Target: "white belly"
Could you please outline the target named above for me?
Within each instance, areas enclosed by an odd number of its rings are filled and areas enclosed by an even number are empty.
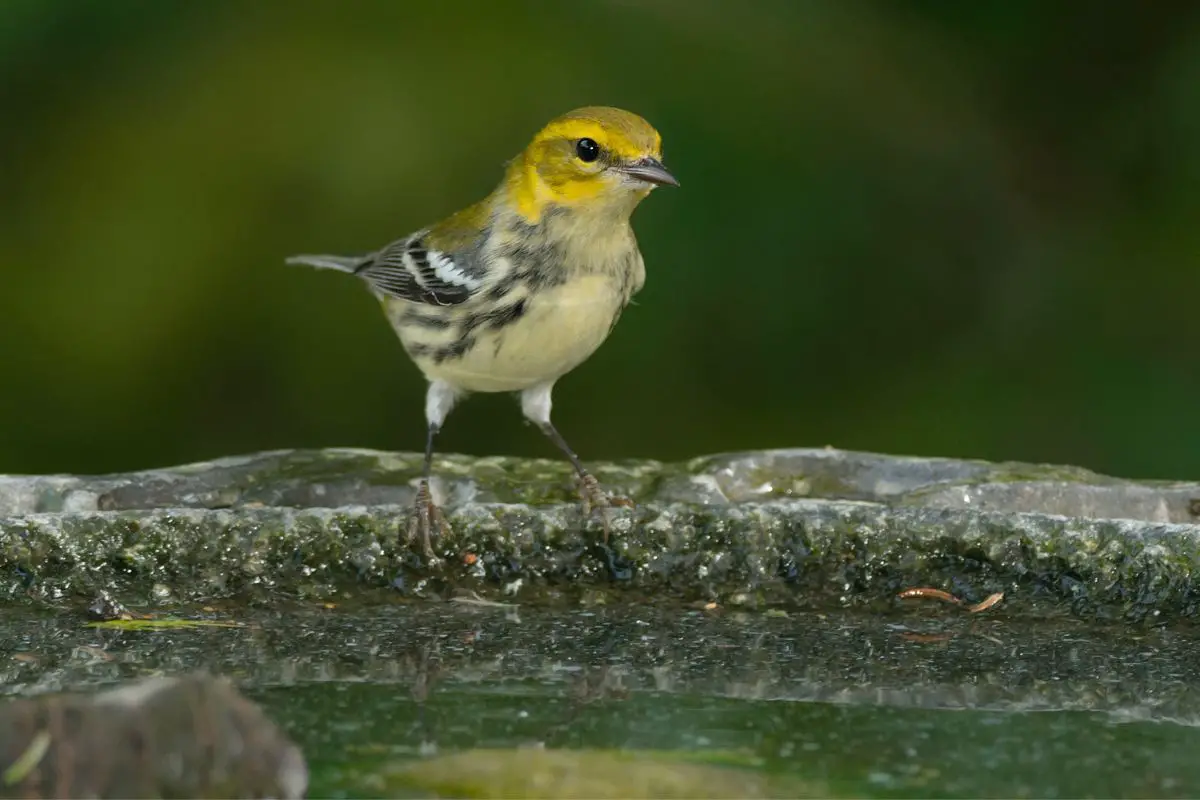
[[[416,362],[428,379],[445,381],[463,390],[475,392],[497,392],[518,391],[561,377],[590,357],[604,341],[627,300],[619,280],[612,275],[577,276],[563,285],[539,290],[534,297],[526,297],[526,311],[520,318],[497,329],[483,323],[473,331],[474,344],[461,356],[444,359],[439,363],[428,357],[414,357]],[[415,343],[434,347],[452,343],[457,337],[455,325],[448,330],[436,332],[401,329],[400,336],[408,350]],[[461,310],[462,317],[468,316],[472,309]]]

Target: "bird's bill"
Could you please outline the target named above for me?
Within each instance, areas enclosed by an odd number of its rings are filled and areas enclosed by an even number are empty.
[[[621,171],[631,177],[657,185],[680,186],[677,180],[658,159],[647,157],[620,167]]]

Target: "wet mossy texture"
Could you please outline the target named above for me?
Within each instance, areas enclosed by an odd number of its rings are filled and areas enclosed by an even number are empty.
[[[452,532],[434,540],[435,560],[405,541],[406,521],[420,464],[420,456],[358,450],[282,451],[117,476],[0,476],[0,538],[5,566],[0,592],[8,598],[90,596],[104,590],[133,603],[364,597],[373,592],[432,598],[469,595],[490,600],[573,604],[659,597],[759,608],[813,609],[891,604],[897,592],[916,585],[943,588],[972,603],[1002,591],[1009,611],[1058,606],[1086,616],[1133,618],[1194,615],[1200,603],[1193,574],[1200,557],[1199,484],[1124,481],[1068,467],[897,457],[825,449],[772,451],[704,457],[682,464],[639,462],[597,465],[594,472],[608,490],[635,500],[635,508],[611,510],[607,545],[599,513],[583,521],[569,467],[558,462],[452,456],[437,459],[434,492],[446,509]]]

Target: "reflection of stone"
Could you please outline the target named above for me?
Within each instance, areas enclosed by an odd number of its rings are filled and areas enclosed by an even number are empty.
[[[976,616],[942,603],[896,601],[886,613],[846,611],[752,613],[690,611],[670,601],[638,602],[627,592],[596,608],[526,607],[516,621],[504,609],[431,602],[340,606],[332,611],[317,604],[230,610],[239,627],[192,627],[159,634],[117,628],[81,630],[74,615],[8,615],[0,624],[3,640],[22,647],[10,660],[0,659],[0,677],[9,693],[118,681],[132,670],[180,675],[196,669],[233,677],[295,735],[328,743],[330,725],[376,726],[415,747],[425,740],[456,747],[493,724],[508,729],[506,713],[529,708],[531,724],[518,730],[523,744],[543,740],[546,748],[571,744],[572,721],[612,711],[634,728],[656,715],[643,707],[652,697],[688,722],[683,729],[703,724],[712,707],[692,702],[703,697],[951,709],[1094,711],[1123,719],[1169,719],[1200,727],[1200,693],[1195,676],[1200,630],[1194,625],[1139,626],[1011,613],[1009,602]],[[746,706],[745,714],[762,714],[762,707]],[[490,717],[483,708],[508,709]]]
[[[1020,586],[1034,587],[1043,598],[1069,601],[1079,610],[1106,604],[1135,617],[1152,611],[1191,613],[1191,571],[1200,568],[1200,529],[1195,519],[1200,484],[1121,481],[1076,468],[885,456],[816,448],[714,456],[673,465],[642,461],[594,467],[605,488],[636,499],[637,508],[613,512],[613,549],[598,548],[599,522],[582,531],[571,470],[565,462],[444,456],[436,463],[453,532],[434,544],[445,561],[431,570],[396,545],[420,466],[420,456],[358,450],[284,451],[123,475],[0,477],[0,543],[15,569],[4,577],[12,591],[134,591],[143,599],[154,589],[181,600],[237,595],[273,588],[326,596],[345,586],[395,586],[443,595],[448,583],[487,594],[520,580],[522,599],[548,579],[609,588],[611,581],[651,589],[662,586],[691,599],[711,598],[729,604],[853,602],[878,599],[912,585],[934,585],[964,593],[948,583],[968,575],[981,594],[1008,590],[1006,606],[1021,602]]]
[[[307,786],[307,769],[301,752],[250,702],[225,681],[197,675],[189,678],[155,678],[93,695],[49,695],[0,704],[0,761],[5,771],[0,795],[18,797],[303,797]]]

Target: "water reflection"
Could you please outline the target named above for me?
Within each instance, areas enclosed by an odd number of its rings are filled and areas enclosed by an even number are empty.
[[[1124,793],[1180,794],[1200,780],[1192,755],[1200,737],[1185,728],[1200,718],[1197,633],[1192,627],[1138,628],[1005,616],[1005,608],[974,615],[934,602],[888,614],[745,614],[712,607],[686,608],[659,602],[570,610],[535,609],[488,602],[447,602],[351,608],[300,604],[288,610],[211,609],[179,612],[240,623],[238,627],[147,630],[90,629],[83,614],[9,621],[2,639],[11,651],[0,667],[9,692],[72,688],[144,675],[206,669],[235,679],[301,742],[314,765],[314,791],[354,785],[359,794],[371,787],[346,778],[349,764],[361,774],[378,774],[380,764],[484,748],[692,753],[717,761],[820,780],[849,780],[847,793],[1053,794]],[[1060,764],[1087,765],[1066,775]]]
[[[102,683],[154,671],[179,672],[200,668],[235,676],[250,688],[330,681],[401,684],[419,706],[442,687],[493,687],[504,691],[552,693],[580,704],[647,693],[955,709],[1105,711],[1147,718],[1200,719],[1200,670],[1192,656],[1200,643],[1194,627],[1142,628],[1088,624],[1075,619],[1025,620],[997,614],[971,615],[937,604],[924,604],[889,615],[817,614],[753,614],[646,604],[560,612],[484,602],[396,605],[360,609],[301,606],[285,611],[230,609],[196,615],[243,623],[240,627],[155,630],[96,630],[73,615],[10,622],[4,636],[11,652],[0,673],[9,692]]]

